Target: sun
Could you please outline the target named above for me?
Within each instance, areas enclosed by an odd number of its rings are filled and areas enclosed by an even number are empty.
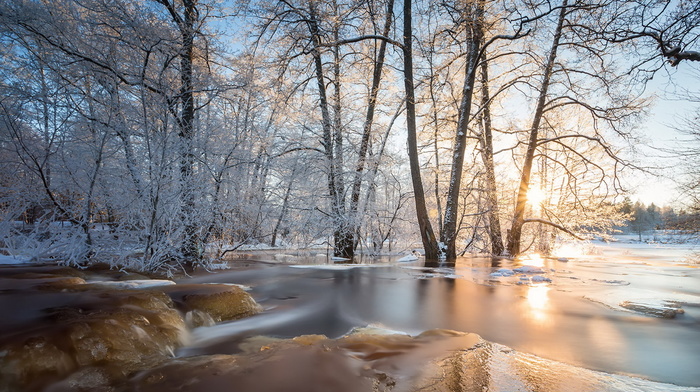
[[[538,206],[545,200],[546,196],[544,192],[539,188],[533,187],[528,190],[527,195],[527,202],[532,206]]]

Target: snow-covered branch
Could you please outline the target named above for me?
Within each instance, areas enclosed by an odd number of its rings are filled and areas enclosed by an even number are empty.
[[[539,223],[547,225],[555,228],[566,233],[579,240],[586,240],[575,233],[568,229],[563,226],[560,225],[553,222],[542,219],[534,218],[524,219],[524,223]]]

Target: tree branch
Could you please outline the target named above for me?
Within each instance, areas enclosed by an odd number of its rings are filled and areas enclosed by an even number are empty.
[[[404,48],[403,44],[399,42],[385,36],[381,35],[374,34],[370,34],[346,39],[339,40],[335,42],[325,43],[319,43],[318,46],[325,47],[334,47],[346,44],[358,42],[366,40],[380,40],[384,41],[401,49]]]
[[[585,240],[585,239],[572,232],[572,231],[560,225],[543,219],[532,218],[530,219],[526,219],[522,222],[525,223],[540,223],[548,225],[553,227],[570,235],[579,240]]]

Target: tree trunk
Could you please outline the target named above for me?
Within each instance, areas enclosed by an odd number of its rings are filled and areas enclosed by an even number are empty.
[[[527,201],[527,194],[529,189],[533,162],[536,148],[540,125],[544,112],[549,85],[562,33],[563,26],[567,8],[567,0],[563,0],[552,44],[546,65],[531,128],[524,162],[522,172],[511,229],[508,236],[507,252],[512,256],[517,256],[520,252],[520,244],[522,233],[522,228],[525,221],[525,213]]]
[[[434,71],[435,67],[431,63],[429,68],[431,72],[431,78],[429,86],[429,90],[431,101],[433,108],[432,113],[433,129],[433,142],[434,154],[433,158],[435,163],[434,179],[434,185],[433,189],[437,212],[438,230],[439,233],[443,232],[443,216],[440,183],[440,168],[441,164],[439,144],[440,127],[438,117],[438,109],[437,105],[438,99],[435,94],[434,77],[435,79]]]
[[[337,160],[338,138],[340,130],[334,130],[334,123],[331,117],[321,55],[321,38],[313,2],[310,6],[310,17],[308,24],[314,47],[312,54],[314,61],[315,75],[319,97],[319,106],[321,110],[321,118],[323,134],[322,143],[328,166],[328,186],[331,203],[332,218],[335,226],[334,233],[334,257],[348,257],[348,251],[352,255],[352,248],[353,238],[352,231],[345,229],[345,205],[342,191],[339,186],[339,178],[342,174]],[[339,118],[337,118],[336,127],[339,122]],[[336,84],[336,89],[340,88]],[[340,114],[336,113],[336,118]]]
[[[183,18],[179,24],[182,42],[182,52],[180,56],[181,74],[181,89],[180,93],[181,109],[179,122],[180,156],[180,166],[182,201],[181,213],[184,226],[184,238],[181,247],[182,256],[188,265],[196,265],[201,259],[202,255],[200,250],[201,246],[196,219],[194,185],[194,166],[195,158],[193,148],[195,112],[195,107],[193,87],[194,31],[197,16],[196,5],[196,0],[183,0],[184,12]]]
[[[332,167],[335,171],[335,193],[336,199],[334,205],[335,219],[336,228],[334,232],[334,257],[350,258],[354,257],[355,243],[355,237],[353,216],[347,214],[345,194],[344,167],[345,167],[342,125],[341,79],[340,62],[341,64],[340,47],[341,46],[337,45],[332,48],[333,58],[333,84],[334,88],[333,101],[333,141],[334,163]],[[335,15],[335,22],[333,28],[333,37],[335,42],[339,42],[339,25],[340,17],[338,14],[337,3],[334,1]]]
[[[274,247],[277,245],[277,238],[280,228],[288,209],[289,198],[291,193],[292,187],[294,183],[296,175],[296,164],[292,170],[292,174],[284,196],[280,214],[274,227],[271,238],[271,246]]]
[[[352,225],[352,232],[357,234],[360,224],[360,217],[359,205],[361,189],[363,181],[363,174],[364,173],[372,130],[377,97],[380,85],[387,44],[386,40],[380,40],[378,53],[374,65],[372,81],[360,147],[358,160],[353,181],[351,196],[350,210]],[[388,37],[390,32],[393,15],[394,0],[389,0],[387,4],[387,10],[384,27],[382,33],[383,37]],[[358,238],[353,237],[353,247],[357,247]]]
[[[482,133],[480,138],[481,150],[481,155],[485,170],[486,194],[486,205],[489,228],[488,232],[491,244],[491,250],[493,255],[500,255],[504,253],[504,248],[499,215],[499,208],[495,172],[490,106],[490,95],[488,85],[488,65],[485,60],[480,66],[481,72],[481,87],[482,91],[481,98],[482,113],[481,118]]]
[[[409,160],[415,203],[416,214],[426,259],[434,261],[438,259],[438,245],[428,215],[420,170],[420,164],[418,156],[416,119],[412,53],[412,27],[411,0],[404,0],[403,10],[404,14],[403,40],[404,79],[406,98],[407,139]]]
[[[453,151],[450,179],[445,207],[445,213],[441,241],[445,247],[445,252],[444,256],[448,261],[456,260],[456,239],[459,229],[457,225],[459,205],[459,198],[467,136],[469,131],[468,125],[475,81],[476,70],[480,59],[481,47],[483,43],[483,0],[479,0],[475,5],[476,9],[466,19],[471,21],[471,25],[467,30],[469,34],[467,54],[467,61],[461,101],[459,109],[459,116]]]

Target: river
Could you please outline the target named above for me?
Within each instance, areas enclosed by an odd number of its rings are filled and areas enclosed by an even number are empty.
[[[180,356],[236,353],[240,341],[248,336],[263,335],[283,338],[309,334],[322,334],[332,338],[342,336],[355,328],[368,326],[416,335],[426,330],[439,328],[475,333],[487,340],[519,351],[582,368],[684,386],[700,387],[700,275],[689,247],[673,245],[598,244],[588,247],[586,256],[573,251],[569,257],[540,258],[536,256],[518,260],[472,257],[459,259],[455,265],[424,266],[423,261],[395,262],[379,259],[367,264],[336,264],[319,257],[290,254],[256,255],[232,263],[232,270],[201,274],[182,280],[191,283],[233,283],[249,286],[251,295],[266,309],[263,313],[247,319],[195,329],[190,344],[177,351]],[[526,273],[516,272],[525,265]]]
[[[688,245],[620,242],[560,246],[553,257],[530,255],[516,260],[485,257],[463,257],[453,264],[428,265],[420,258],[381,257],[360,259],[358,264],[329,260],[320,250],[241,253],[215,271],[202,271],[172,280],[151,280],[139,274],[96,266],[84,271],[48,265],[14,265],[0,267],[0,304],[5,314],[0,323],[0,390],[56,392],[110,391],[115,392],[227,391],[286,392],[445,391],[634,392],[700,391],[700,271],[696,252]],[[211,312],[223,312],[248,302],[245,318],[215,323],[211,316],[194,323],[191,298],[222,298]],[[241,285],[250,295],[235,287],[206,283]]]

